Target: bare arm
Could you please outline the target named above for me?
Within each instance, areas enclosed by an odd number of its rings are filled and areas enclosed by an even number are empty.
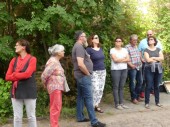
[[[144,64],[145,60],[142,56],[142,50],[140,53],[141,60]]]
[[[161,50],[159,53],[159,57],[153,57],[151,58],[157,61],[160,62],[164,60],[164,56]]]
[[[154,57],[149,57],[149,54],[146,52],[144,52],[144,57],[146,61],[146,62],[151,63],[155,62],[157,61],[152,58]]]
[[[125,56],[127,57],[121,58],[117,58],[115,54],[111,54],[111,57],[114,62],[119,63],[125,63],[129,62],[129,55]]]
[[[84,63],[84,58],[78,57],[77,58],[78,66],[81,71],[86,75],[90,75],[90,74],[87,68]]]
[[[135,69],[137,67],[135,65],[130,62],[127,63],[130,68]]]

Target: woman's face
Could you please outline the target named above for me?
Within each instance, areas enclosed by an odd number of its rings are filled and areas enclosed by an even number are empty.
[[[150,46],[151,45],[154,45],[155,43],[155,42],[154,38],[149,38],[148,42]]]
[[[121,39],[116,39],[115,44],[116,47],[121,47],[123,43]]]
[[[63,58],[65,53],[64,49],[63,51],[57,53],[59,54],[56,54],[61,57],[59,58]]]
[[[25,46],[20,45],[18,42],[17,42],[15,46],[15,51],[18,55],[19,54],[24,50],[25,50]]]
[[[98,35],[94,35],[94,36],[92,40],[93,43],[95,44],[99,44],[99,39]]]

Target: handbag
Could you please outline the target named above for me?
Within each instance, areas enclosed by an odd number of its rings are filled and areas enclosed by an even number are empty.
[[[70,89],[67,82],[65,75],[64,78],[64,92],[69,92],[70,90]]]

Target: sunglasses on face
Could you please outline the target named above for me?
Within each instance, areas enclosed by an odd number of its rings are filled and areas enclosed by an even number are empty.
[[[99,37],[95,37],[92,39],[99,39]]]
[[[118,42],[123,42],[121,41],[115,41]]]
[[[149,42],[151,40],[155,40],[151,38],[150,40],[149,38]]]

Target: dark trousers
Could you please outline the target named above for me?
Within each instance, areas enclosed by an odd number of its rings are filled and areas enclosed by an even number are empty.
[[[155,68],[155,72],[153,72],[151,71],[151,67],[145,67],[145,72],[144,70],[146,84],[145,93],[145,104],[149,104],[150,99],[150,95],[151,87],[154,86],[155,101],[156,104],[160,103],[159,102],[159,85],[162,77],[162,73],[159,73],[157,68],[156,70]]]
[[[142,67],[140,70],[134,69],[130,69],[128,70],[129,82],[130,80],[129,85],[131,96],[131,100],[138,99],[141,91],[142,81],[143,83],[142,71]]]

